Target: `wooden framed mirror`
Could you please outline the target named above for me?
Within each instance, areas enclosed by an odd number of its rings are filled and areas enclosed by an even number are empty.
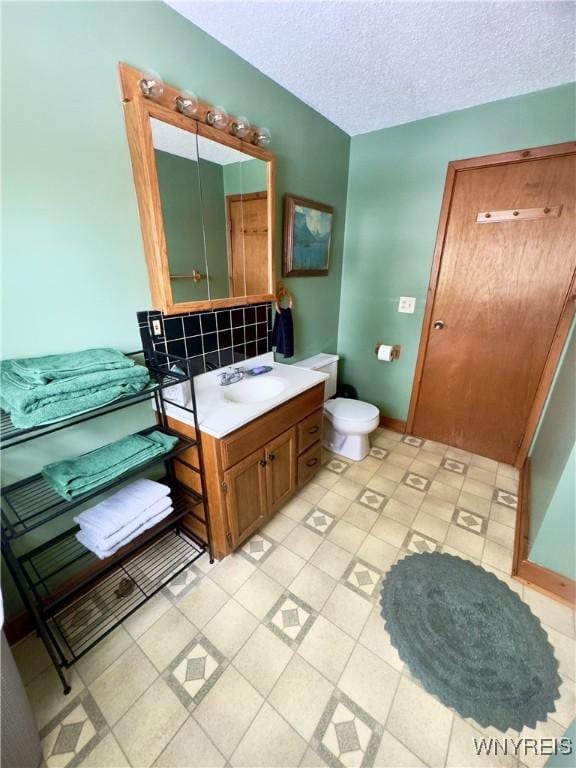
[[[127,134],[132,164],[153,307],[167,314],[194,311],[273,300],[275,296],[274,263],[274,157],[269,151],[204,123],[209,106],[201,103],[194,119],[177,112],[176,99],[182,92],[164,84],[162,94],[153,100],[142,95],[138,84],[147,74],[121,63],[119,67]]]

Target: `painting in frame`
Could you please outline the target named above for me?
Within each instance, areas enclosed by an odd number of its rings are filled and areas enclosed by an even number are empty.
[[[284,235],[282,273],[283,277],[302,276],[324,276],[328,274],[330,248],[333,224],[333,207],[292,195],[286,194],[284,198]]]

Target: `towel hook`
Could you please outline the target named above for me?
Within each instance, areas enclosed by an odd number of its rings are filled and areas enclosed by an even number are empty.
[[[280,284],[278,287],[275,303],[275,308],[276,312],[280,313],[282,311],[281,302],[283,299],[287,299],[288,303],[287,308],[293,308],[293,297],[291,293]]]

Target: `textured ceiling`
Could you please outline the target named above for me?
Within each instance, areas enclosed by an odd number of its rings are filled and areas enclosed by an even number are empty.
[[[574,50],[576,3],[551,0],[540,2],[506,1],[432,2],[352,2],[333,0],[302,2],[295,0],[213,0],[207,1],[168,0],[169,5],[351,135],[357,134],[569,82],[576,78]]]

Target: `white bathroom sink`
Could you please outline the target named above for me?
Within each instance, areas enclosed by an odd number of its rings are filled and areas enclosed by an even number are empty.
[[[258,403],[273,399],[282,393],[286,387],[286,382],[279,377],[257,378],[245,379],[228,387],[224,393],[224,398],[231,402],[241,404],[247,404]]]

